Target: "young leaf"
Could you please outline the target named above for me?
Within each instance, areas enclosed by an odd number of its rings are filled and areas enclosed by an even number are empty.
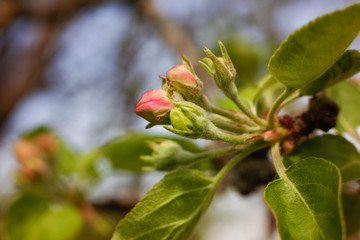
[[[186,240],[202,214],[207,208],[214,194],[216,188],[214,180],[200,171],[187,169],[188,170],[177,170],[166,175],[160,182],[155,185],[137,205],[118,225],[112,239],[113,240]]]
[[[346,231],[348,236],[350,236],[360,230],[360,196],[346,193],[342,193],[342,200],[346,225]]]
[[[289,167],[285,173],[287,178],[276,180],[270,183],[265,190],[265,200],[275,214],[281,238],[285,240],[289,239],[294,240],[314,239],[319,240],[336,240],[345,239],[345,234],[342,210],[340,199],[341,179],[340,173],[336,166],[325,160],[317,158],[308,158],[300,161]]]
[[[346,49],[358,34],[360,30],[360,4],[358,3],[343,10],[336,11],[318,18],[291,34],[285,42],[283,42],[279,48],[271,58],[268,67],[271,74],[288,88],[295,89],[303,87],[322,76],[343,54]]]
[[[360,52],[355,50],[347,50],[344,54],[328,71],[319,78],[314,81],[302,89],[301,90],[301,95],[313,95],[322,90],[342,81],[347,79],[353,75],[360,71]]]
[[[360,93],[359,89],[354,86],[351,82],[346,81],[330,88],[327,92],[331,98],[333,98],[340,108],[339,120],[336,126],[338,130],[343,131],[347,131],[348,129],[347,125],[354,129],[358,126],[360,126],[360,114],[355,114],[358,112],[359,108],[357,104],[360,102]]]
[[[304,142],[298,146],[284,158],[284,165],[287,167],[303,159],[311,156],[316,157],[323,158],[333,163],[340,169],[342,176],[342,181],[345,182],[360,179],[360,155],[354,145],[341,136],[327,134],[327,135],[318,136]]]

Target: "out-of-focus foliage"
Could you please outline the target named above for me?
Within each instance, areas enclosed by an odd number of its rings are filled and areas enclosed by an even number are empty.
[[[109,239],[117,220],[123,213],[121,203],[106,203],[102,205],[89,201],[89,193],[106,175],[99,174],[98,166],[102,162],[110,160],[113,170],[120,169],[130,171],[137,175],[141,173],[143,168],[150,165],[140,160],[140,155],[150,154],[151,150],[145,141],[161,138],[166,138],[178,142],[183,148],[193,152],[199,152],[200,148],[190,141],[178,138],[155,135],[151,136],[138,133],[124,135],[112,140],[97,148],[93,149],[86,153],[76,152],[68,147],[50,128],[40,127],[24,134],[22,138],[15,143],[15,152],[21,167],[16,173],[16,183],[19,189],[18,195],[10,202],[5,214],[3,226],[5,233],[0,232],[1,236],[7,235],[10,240],[16,240],[23,239],[27,240],[48,239],[56,240],[87,239]],[[106,204],[113,205],[117,209],[109,215]]]
[[[342,196],[342,200],[344,208],[344,214],[346,225],[346,231],[348,235],[349,236],[353,235],[360,230],[360,217],[359,219],[360,212],[360,196],[355,194],[344,192],[343,192]]]
[[[357,103],[359,103],[360,99],[360,89],[355,86],[354,83],[346,81],[346,82],[341,83],[330,88],[327,92],[330,97],[332,97],[339,106],[341,110],[340,112],[339,119],[337,125],[337,129],[343,132],[349,132],[357,128],[360,124],[360,114],[354,114],[358,109]]]
[[[46,239],[61,240],[74,239],[79,233],[82,227],[83,221],[80,210],[71,204],[63,203],[52,203],[43,197],[30,194],[25,194],[14,202],[8,210],[7,215],[7,229],[10,239],[15,240],[29,240]]]

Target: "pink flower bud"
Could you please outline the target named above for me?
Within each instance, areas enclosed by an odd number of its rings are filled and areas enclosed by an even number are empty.
[[[135,111],[137,115],[145,119],[151,123],[158,124],[169,124],[170,120],[168,116],[169,112],[174,108],[174,105],[166,95],[165,91],[159,89],[155,89],[147,92],[143,94],[142,98],[140,100],[136,105]]]
[[[202,95],[203,88],[202,87],[202,83],[194,73],[192,67],[187,64],[183,63],[184,64],[179,64],[170,69],[167,73],[166,78],[169,84],[169,85],[173,86],[175,90],[182,94],[187,101],[195,101],[201,97]]]
[[[169,80],[170,82],[176,86],[180,86],[197,87],[197,81],[195,77],[189,69],[185,64],[179,64],[175,66],[168,71],[166,76]]]
[[[28,179],[33,179],[39,176],[42,176],[49,173],[49,165],[47,164],[43,150],[35,143],[29,140],[25,139],[20,139],[15,145],[15,153],[19,162],[21,166],[20,171],[19,171],[22,176]]]

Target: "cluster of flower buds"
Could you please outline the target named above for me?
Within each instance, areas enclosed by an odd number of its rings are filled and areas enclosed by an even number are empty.
[[[14,148],[17,159],[21,166],[19,171],[21,176],[27,179],[34,179],[38,177],[46,175],[49,173],[50,169],[49,159],[54,155],[57,149],[57,139],[52,135],[48,133],[43,133],[30,138],[24,138],[15,143],[15,147]]]
[[[212,104],[204,94],[203,83],[196,74],[192,65],[186,57],[182,57],[182,63],[175,66],[168,71],[165,77],[159,77],[163,80],[162,89],[151,90],[145,93],[137,104],[135,110],[137,114],[150,122],[149,127],[156,125],[172,125],[170,126],[165,126],[166,129],[176,134],[190,138],[199,138],[213,140],[218,140],[238,144],[244,144],[250,141],[261,139],[267,142],[277,141],[284,138],[289,135],[289,131],[283,128],[279,128],[269,129],[265,120],[259,117],[249,109],[240,99],[237,88],[235,84],[236,71],[224,45],[219,41],[222,57],[215,56],[209,49],[205,48],[205,51],[208,57],[199,62],[212,76],[218,88],[231,100],[237,105],[240,111],[222,109]],[[176,152],[186,158],[188,153],[182,151],[176,144],[165,141],[160,143],[152,144],[154,151],[154,155],[150,157],[144,157],[145,160],[155,162],[155,166],[159,169],[171,168],[173,166],[164,158],[172,158],[173,164],[177,164],[177,159]]]
[[[150,122],[149,127],[156,125],[172,125],[163,127],[178,135],[194,139],[198,138],[228,142],[238,145],[243,145],[249,142],[260,140],[265,143],[269,143],[286,140],[291,133],[287,128],[277,124],[274,126],[252,112],[242,101],[239,96],[237,88],[235,84],[236,71],[224,45],[219,41],[222,56],[218,57],[213,54],[209,49],[205,48],[205,51],[208,57],[199,62],[212,76],[218,88],[232,101],[236,104],[240,111],[223,109],[212,104],[204,93],[203,87],[203,83],[196,74],[192,65],[186,57],[182,57],[182,63],[175,66],[168,71],[165,77],[160,77],[162,80],[162,89],[152,90],[145,93],[137,104],[135,110],[137,114]],[[156,169],[163,170],[168,170],[187,163],[195,157],[191,153],[184,150],[178,144],[171,141],[164,140],[159,142],[154,142],[150,144],[154,151],[152,156],[145,156],[141,159],[153,163]]]

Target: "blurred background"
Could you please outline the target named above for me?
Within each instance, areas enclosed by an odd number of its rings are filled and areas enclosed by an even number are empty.
[[[316,17],[356,2],[348,0],[227,0],[218,1],[160,0],[0,0],[0,239],[23,239],[21,235],[13,237],[5,233],[9,220],[5,220],[9,206],[16,209],[11,203],[21,195],[23,190],[16,172],[21,167],[14,154],[14,145],[23,133],[45,125],[52,129],[56,134],[77,155],[88,156],[90,151],[116,137],[135,132],[144,132],[146,122],[135,115],[134,106],[144,92],[162,87],[158,75],[166,75],[167,70],[181,61],[181,53],[192,61],[199,76],[205,83],[206,93],[214,100],[219,95],[210,77],[196,62],[206,56],[201,47],[206,46],[218,53],[217,40],[224,41],[239,73],[239,85],[251,84],[265,74],[268,59],[287,35]],[[277,239],[269,212],[262,199],[262,187],[242,191],[246,196],[241,195],[233,188],[225,188],[215,201],[195,232],[193,239],[235,239],[252,240]],[[101,215],[95,222],[101,229],[86,239],[110,239],[114,225],[163,174],[158,172],[142,173],[122,169],[104,160],[96,162],[97,181],[91,181],[80,191],[86,202],[91,203],[88,207]],[[67,238],[45,238],[50,239],[85,239],[84,228],[92,226],[87,217],[91,211],[80,204],[80,216],[87,223],[79,223],[73,234]],[[150,134],[161,135],[166,134],[160,126],[145,131]],[[194,144],[204,147],[210,142],[201,141]],[[126,138],[116,139],[123,144],[130,144]],[[358,38],[352,45],[359,50],[360,44]],[[46,239],[37,237],[26,239]]]

